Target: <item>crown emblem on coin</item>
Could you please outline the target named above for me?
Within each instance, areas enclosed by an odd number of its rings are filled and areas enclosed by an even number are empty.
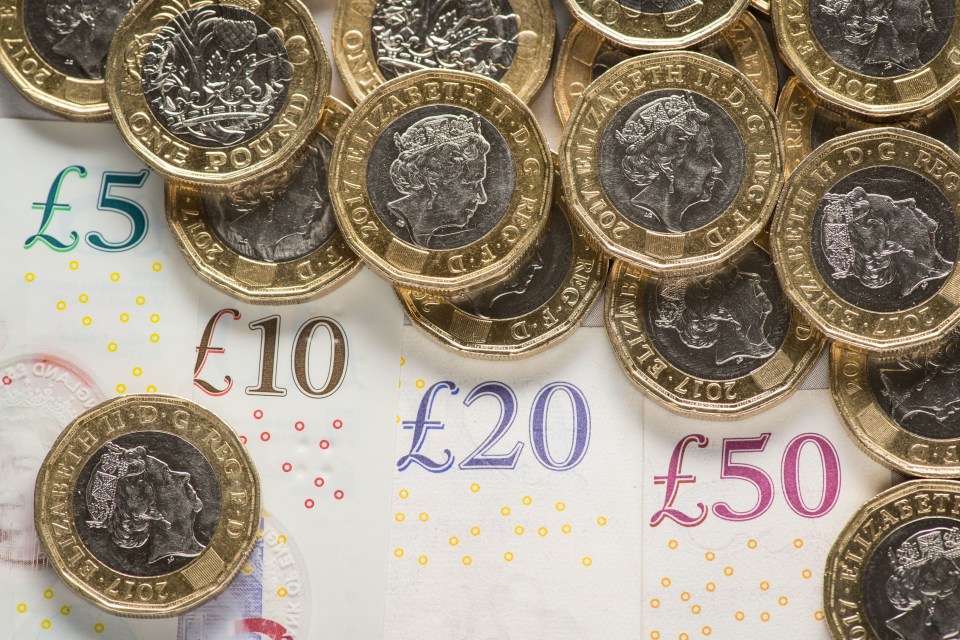
[[[695,105],[691,96],[685,93],[680,93],[655,100],[637,110],[626,123],[621,131],[616,132],[617,140],[628,146],[645,143],[666,127],[674,125],[690,135],[696,134],[708,115]]]
[[[107,452],[101,458],[95,471],[88,499],[88,506],[92,519],[86,523],[91,527],[98,528],[103,527],[114,511],[117,486],[120,479],[143,471],[145,466],[144,461],[138,459],[130,460],[127,455],[127,451],[112,443],[107,443]]]
[[[442,144],[459,142],[480,134],[480,126],[479,121],[475,122],[465,116],[458,115],[454,116],[444,115],[424,119],[411,127],[402,134],[395,134],[395,143],[402,153],[417,153]]]
[[[906,541],[897,548],[895,552],[891,549],[890,556],[891,561],[896,568],[908,569],[934,559],[941,558],[955,559],[960,556],[960,528],[949,528],[924,532]]]

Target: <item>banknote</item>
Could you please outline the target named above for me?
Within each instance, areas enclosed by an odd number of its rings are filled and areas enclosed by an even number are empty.
[[[802,390],[778,407],[748,420],[720,423],[677,417],[640,395],[621,374],[602,328],[583,327],[565,343],[544,354],[519,363],[476,363],[451,365],[447,355],[409,326],[404,333],[392,503],[385,638],[422,638],[422,629],[439,630],[445,638],[749,638],[772,637],[829,638],[822,616],[822,579],[825,554],[854,509],[891,483],[890,473],[864,456],[843,430],[826,389]]]
[[[364,271],[341,289],[306,305],[264,308],[240,303],[201,281],[185,263],[165,225],[162,180],[125,149],[113,126],[0,120],[0,140],[19,153],[0,156],[4,195],[4,229],[0,236],[0,444],[0,582],[0,625],[14,637],[211,640],[230,639],[373,638],[381,636],[388,561],[388,518],[394,449],[402,313],[390,286]],[[256,546],[235,581],[221,597],[181,617],[153,622],[112,617],[74,595],[46,564],[33,528],[33,483],[43,458],[59,431],[75,416],[106,398],[133,393],[170,393],[189,397],[220,415],[238,432],[256,462],[264,489],[261,528]]]

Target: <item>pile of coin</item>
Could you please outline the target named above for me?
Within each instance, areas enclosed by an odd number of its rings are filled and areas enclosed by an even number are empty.
[[[202,278],[242,300],[264,304],[301,303],[331,291],[365,264],[393,285],[412,322],[439,343],[464,355],[497,359],[521,358],[555,344],[578,326],[606,284],[604,319],[616,356],[629,379],[651,397],[683,415],[727,419],[749,416],[789,396],[811,369],[830,339],[833,395],[845,423],[866,452],[895,470],[931,478],[960,477],[954,376],[960,368],[960,273],[960,160],[956,90],[960,87],[960,0],[920,0],[881,4],[852,0],[754,2],[754,15],[743,0],[564,0],[576,20],[563,39],[552,89],[564,132],[555,156],[528,105],[550,73],[557,23],[550,0],[339,0],[334,25],[334,59],[356,109],[330,96],[331,63],[315,21],[299,0],[118,1],[93,11],[30,0],[0,0],[0,65],[13,83],[35,103],[79,121],[112,117],[126,143],[145,163],[166,177],[166,220],[187,261]],[[959,585],[926,591],[918,567],[960,555],[960,488],[944,482],[895,490],[863,508],[830,559],[827,618],[835,638],[881,636],[857,609],[870,546],[898,520],[922,523],[897,539],[890,601],[903,612]],[[108,450],[93,462],[72,461],[79,481],[117,483],[145,455],[133,439]],[[103,526],[117,499],[89,489],[89,518]],[[777,51],[794,76],[781,89],[774,52],[763,26],[768,11]],[[77,559],[64,578],[78,586],[88,566]],[[150,615],[174,612],[167,606],[136,610]],[[942,624],[929,607],[924,625]],[[51,478],[47,500],[61,499]],[[960,570],[937,568],[956,582]]]

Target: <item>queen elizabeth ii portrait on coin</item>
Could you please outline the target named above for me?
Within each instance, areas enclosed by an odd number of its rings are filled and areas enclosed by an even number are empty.
[[[389,213],[405,238],[421,248],[442,249],[456,247],[456,238],[474,232],[482,222],[476,214],[479,208],[489,201],[484,182],[487,177],[487,156],[492,147],[482,133],[479,122],[464,115],[445,115],[424,117],[401,133],[396,133],[394,140],[399,153],[388,169],[390,180],[402,197],[387,203]]]
[[[601,142],[600,175],[605,189],[622,214],[647,229],[660,232],[680,233],[699,228],[721,215],[738,190],[744,176],[744,145],[736,125],[713,100],[685,91],[663,90],[644,95],[623,109],[609,124]]]
[[[887,560],[886,599],[898,613],[892,617],[884,616],[883,625],[903,640],[945,640],[960,636],[960,565],[956,562],[960,554],[960,528],[943,526],[920,529],[898,544],[887,549],[887,553],[881,556],[879,548],[875,553],[878,561]]]
[[[206,547],[197,538],[194,528],[197,515],[205,506],[191,482],[191,473],[175,470],[166,462],[153,455],[143,446],[125,448],[111,442],[104,447],[85,487],[85,504],[89,515],[85,524],[88,529],[104,531],[116,548],[124,550],[147,547],[146,563],[151,564],[178,557],[192,558],[201,554]]]
[[[829,285],[845,298],[856,297],[856,303],[878,302],[883,296],[869,293],[892,285],[899,299],[909,302],[920,296],[924,299],[932,295],[930,285],[943,282],[952,271],[954,263],[943,256],[937,246],[938,233],[950,233],[949,229],[941,230],[938,221],[919,206],[914,198],[898,200],[882,193],[871,193],[860,185],[848,191],[834,189],[824,195],[819,212],[821,251],[830,267],[824,275]],[[924,187],[924,179],[918,177],[913,179],[918,189]],[[861,286],[855,289],[845,286],[848,281]],[[928,212],[940,216],[940,212]]]

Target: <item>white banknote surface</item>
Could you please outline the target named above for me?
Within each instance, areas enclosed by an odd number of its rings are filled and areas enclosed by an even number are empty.
[[[10,639],[265,640],[452,638],[827,638],[822,619],[822,571],[827,549],[854,508],[891,483],[891,474],[858,452],[834,412],[822,362],[797,394],[777,408],[744,422],[714,423],[678,418],[643,397],[619,371],[596,309],[567,343],[519,363],[482,363],[451,355],[405,322],[391,288],[366,270],[328,297],[298,306],[268,307],[241,304],[199,280],[184,262],[165,228],[161,178],[128,153],[110,123],[97,125],[0,119],[0,176],[4,225],[0,235],[0,586],[0,627]],[[143,392],[177,393],[201,403],[228,420],[245,440],[264,484],[262,533],[250,558],[226,593],[181,618],[147,621],[112,617],[75,596],[45,563],[32,528],[33,481],[48,446],[71,418],[104,398]],[[0,78],[0,116],[51,120]],[[561,136],[548,85],[532,107],[554,146]],[[309,1],[329,47],[333,1]],[[291,353],[307,342],[307,389]],[[560,35],[570,17],[556,1]],[[334,95],[346,97],[334,72]]]

